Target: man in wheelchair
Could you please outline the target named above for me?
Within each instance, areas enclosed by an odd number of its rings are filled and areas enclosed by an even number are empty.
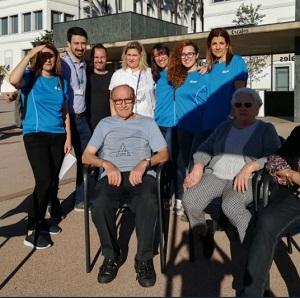
[[[111,102],[116,114],[101,120],[98,124],[83,154],[82,160],[84,164],[95,166],[103,169],[101,176],[95,187],[95,199],[92,209],[92,218],[99,234],[104,260],[99,270],[98,279],[99,283],[109,283],[116,277],[119,267],[122,263],[123,257],[117,241],[116,212],[118,208],[125,204],[135,213],[135,218],[137,241],[137,251],[134,264],[139,284],[144,287],[154,286],[156,279],[156,275],[153,263],[153,247],[157,217],[157,197],[155,173],[151,168],[169,159],[166,143],[158,127],[152,118],[142,116],[134,112],[135,96],[133,88],[127,85],[121,85],[114,88],[111,92]],[[151,151],[155,153],[151,157]]]

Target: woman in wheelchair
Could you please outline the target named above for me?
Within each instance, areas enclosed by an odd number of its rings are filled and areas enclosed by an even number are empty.
[[[183,200],[183,205],[189,219],[192,230],[203,242],[203,253],[206,258],[210,257],[213,251],[206,253],[206,244],[213,242],[213,235],[206,225],[203,211],[212,200],[217,197],[222,197],[222,202],[221,206],[224,213],[233,225],[237,228],[240,240],[242,243],[251,217],[251,214],[246,206],[252,201],[252,192],[251,179],[252,173],[264,167],[268,155],[274,153],[280,146],[280,141],[273,125],[256,119],[259,109],[262,104],[261,99],[256,91],[246,87],[235,90],[231,102],[233,119],[225,121],[218,126],[205,142],[201,144],[193,155],[194,161],[194,167],[183,183],[186,188]]]
[[[271,266],[275,250],[278,240],[284,231],[293,225],[295,222],[300,220],[300,130],[300,126],[297,126],[280,149],[275,154],[270,156],[266,165],[267,172],[273,176],[276,186],[270,197],[270,204],[262,210],[258,217],[254,230],[249,230],[249,239],[251,239],[251,244],[249,250],[243,290],[240,296],[262,297],[264,292],[268,272]]]

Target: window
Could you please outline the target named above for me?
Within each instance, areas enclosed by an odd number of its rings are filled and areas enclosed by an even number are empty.
[[[62,18],[62,13],[60,12],[55,11],[51,11],[51,29],[53,29],[53,24],[56,23],[57,23],[61,22]]]
[[[74,15],[72,15],[65,13],[64,16],[64,21],[70,21],[74,19]]]
[[[11,33],[18,33],[18,15],[14,15],[10,17],[11,19]]]
[[[34,17],[35,23],[34,28],[35,30],[39,30],[43,29],[43,17],[42,10],[38,11],[35,11],[34,13]]]
[[[28,32],[31,31],[31,13],[26,13],[24,14],[23,15],[23,30],[24,32]]]
[[[8,17],[5,17],[1,18],[1,35],[7,35],[8,33]]]
[[[289,67],[287,66],[285,67],[276,67],[275,70],[275,91],[289,91]]]

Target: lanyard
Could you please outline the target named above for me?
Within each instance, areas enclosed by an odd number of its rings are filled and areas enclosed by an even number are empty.
[[[140,70],[137,83],[136,88],[136,95],[137,97],[138,89],[139,85],[141,76],[141,70]],[[137,103],[136,101],[135,107],[135,111],[137,114]]]
[[[77,82],[79,89],[81,89],[81,85],[85,84],[84,83],[83,76],[83,71],[81,71],[81,78],[79,78],[79,73],[78,75],[77,69],[74,63],[69,54],[70,53],[67,53],[68,57],[72,64],[75,71],[76,77],[77,78]]]
[[[141,70],[140,70],[137,83],[136,90],[136,96],[137,94],[139,85],[141,76]]]

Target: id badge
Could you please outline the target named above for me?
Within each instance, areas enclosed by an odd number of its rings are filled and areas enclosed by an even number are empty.
[[[82,89],[75,89],[74,91],[74,95],[79,96],[83,96],[84,94],[84,90]]]

